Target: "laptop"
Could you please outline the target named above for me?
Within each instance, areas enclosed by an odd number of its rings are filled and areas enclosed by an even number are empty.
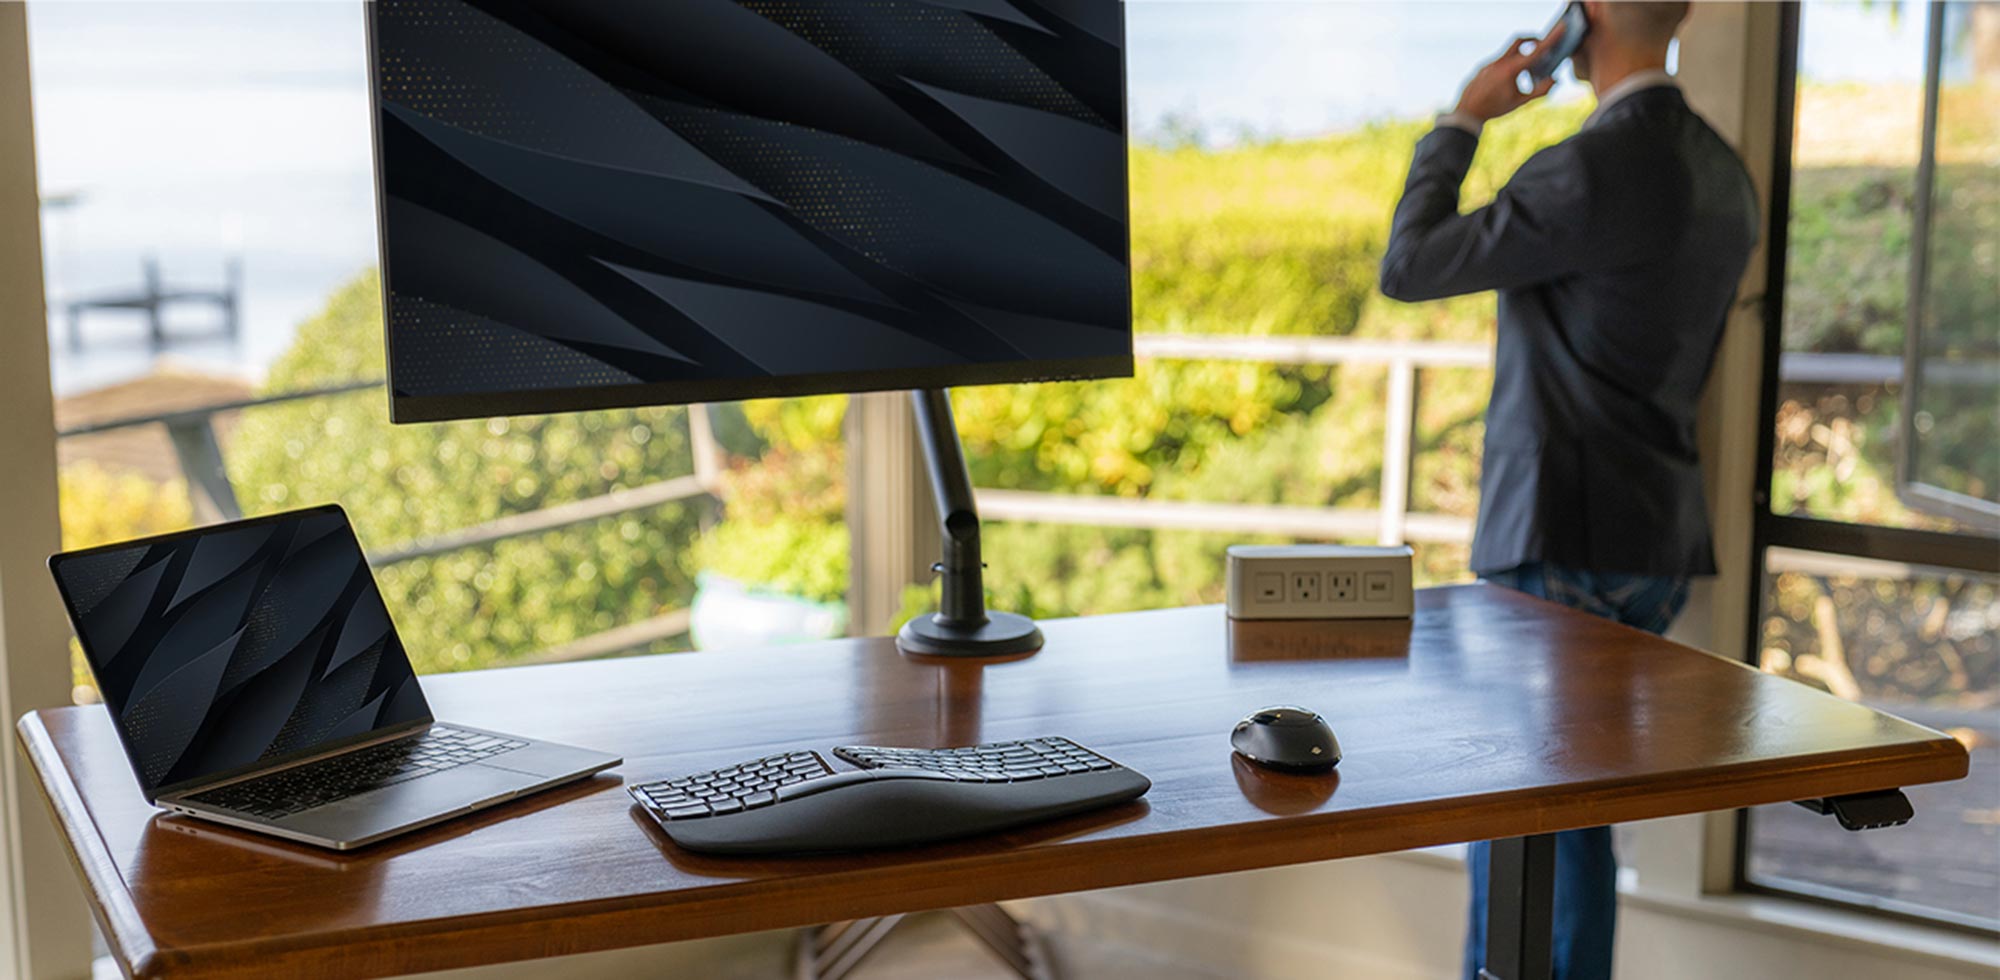
[[[350,849],[602,771],[623,761],[608,754],[434,719],[344,511],[330,505],[56,555],[48,563],[146,801],[176,813],[328,848]]]

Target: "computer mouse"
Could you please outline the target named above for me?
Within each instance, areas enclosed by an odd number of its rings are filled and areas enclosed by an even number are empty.
[[[1232,732],[1231,741],[1236,752],[1253,762],[1272,768],[1296,771],[1324,771],[1333,768],[1341,759],[1340,747],[1331,728],[1319,714],[1298,706],[1274,706],[1259,710],[1239,722]]]

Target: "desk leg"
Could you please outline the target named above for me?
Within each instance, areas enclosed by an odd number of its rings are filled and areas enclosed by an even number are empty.
[[[805,930],[800,934],[795,961],[795,980],[844,980],[900,923],[906,916],[896,915],[841,922]],[[993,903],[947,910],[992,951],[1023,980],[1059,980],[1040,934]]]
[[[1556,842],[1551,833],[1491,842],[1485,958],[1480,980],[1548,980],[1552,975],[1552,930]]]

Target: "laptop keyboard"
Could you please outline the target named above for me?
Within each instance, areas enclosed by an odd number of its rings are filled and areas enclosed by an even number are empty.
[[[528,745],[527,741],[434,725],[422,734],[349,752],[310,764],[234,783],[190,797],[191,801],[260,818],[277,819],[363,793],[510,752]]]

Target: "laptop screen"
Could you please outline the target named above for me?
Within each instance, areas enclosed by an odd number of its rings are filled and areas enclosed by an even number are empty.
[[[344,511],[324,507],[56,556],[50,564],[94,675],[148,800],[167,788],[363,739],[371,733],[430,720],[430,712]]]

